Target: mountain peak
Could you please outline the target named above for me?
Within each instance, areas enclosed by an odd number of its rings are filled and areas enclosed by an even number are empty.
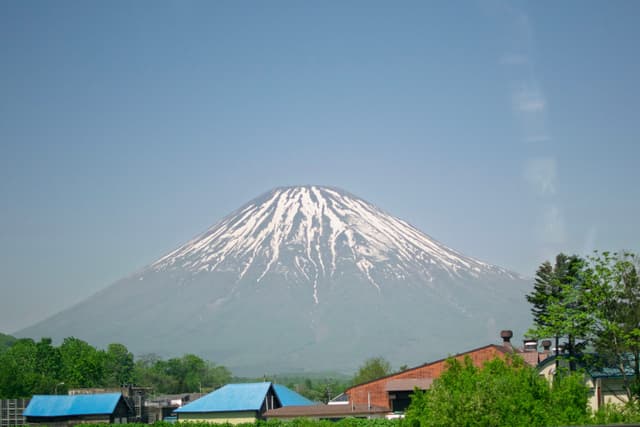
[[[195,273],[219,271],[231,272],[239,280],[246,277],[259,282],[268,274],[275,274],[312,284],[314,302],[319,303],[317,283],[320,278],[333,276],[341,264],[355,265],[359,272],[376,290],[381,291],[380,282],[390,278],[411,278],[424,283],[432,282],[435,276],[442,274],[461,277],[478,277],[482,275],[500,275],[514,277],[513,273],[464,255],[444,245],[405,222],[384,212],[372,204],[343,190],[327,186],[306,185],[275,188],[251,201],[203,233],[159,260],[150,267],[155,270],[185,270]]]

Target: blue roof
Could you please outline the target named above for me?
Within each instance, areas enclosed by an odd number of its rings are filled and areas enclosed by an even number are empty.
[[[592,378],[613,378],[634,377],[635,373],[634,368],[635,358],[632,353],[622,353],[617,360],[598,355],[592,355],[590,361],[591,362],[587,368],[588,373],[590,374]],[[621,363],[624,369],[624,375],[620,368]]]
[[[70,395],[34,395],[23,414],[23,416],[36,417],[54,417],[101,414],[109,414],[113,413],[122,395],[121,393],[108,393],[104,394]]]
[[[204,396],[199,399],[184,406],[176,410],[177,413],[212,412],[245,411],[259,411],[270,389],[274,390],[275,394],[280,402],[282,406],[303,405],[312,405],[314,403],[284,386],[277,384],[273,385],[269,382],[262,382],[260,383],[251,383],[229,384]]]
[[[271,386],[271,382],[264,382],[260,383],[253,383],[231,384],[226,385],[176,410],[177,413],[208,412],[247,411],[252,410],[259,411]]]
[[[276,393],[283,407],[284,406],[297,406],[314,405],[315,403],[301,395],[282,385],[278,384],[274,384],[274,388]]]
[[[633,377],[635,374],[633,366],[634,360],[633,354],[629,353],[620,354],[620,360],[612,360],[595,353],[588,353],[577,356],[575,361],[578,367],[585,369],[588,374],[593,378],[614,378]],[[561,354],[557,357],[554,355],[545,359],[538,364],[538,368],[545,366],[551,363],[555,363],[556,358],[564,364],[568,364],[568,356]],[[624,376],[620,369],[620,362],[624,367]]]

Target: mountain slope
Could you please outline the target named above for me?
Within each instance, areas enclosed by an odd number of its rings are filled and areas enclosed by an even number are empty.
[[[367,357],[381,354],[396,363],[413,364],[495,340],[499,328],[524,329],[530,322],[524,298],[529,284],[512,272],[460,254],[362,199],[335,188],[306,186],[279,188],[253,200],[200,235],[139,272],[120,281],[78,305],[21,332],[20,335],[64,337],[72,334],[98,345],[121,341],[136,353],[153,352],[170,355],[193,351],[237,370],[254,373],[300,370],[351,369]]]

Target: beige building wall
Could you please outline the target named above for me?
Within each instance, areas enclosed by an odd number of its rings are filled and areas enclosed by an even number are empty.
[[[179,413],[178,418],[179,422],[205,422],[217,424],[223,424],[227,423],[230,424],[253,423],[257,420],[257,415],[255,411],[239,411],[237,412],[222,412],[200,413]]]
[[[596,410],[601,406],[610,404],[617,405],[623,405],[628,401],[623,379],[611,379],[603,378],[601,379],[589,380],[587,384],[593,392],[590,401],[592,409]]]
[[[545,366],[540,370],[539,371],[539,375],[544,377],[547,381],[552,382],[555,372],[555,365],[556,364],[552,363]]]
[[[611,404],[618,405],[625,404],[627,401],[626,391],[624,387],[624,383],[622,379],[601,378],[595,379],[588,377],[585,383],[590,388],[589,400],[589,404],[592,410],[596,411],[605,405]],[[539,374],[552,383],[555,372],[555,364],[550,364],[544,367],[539,372]]]

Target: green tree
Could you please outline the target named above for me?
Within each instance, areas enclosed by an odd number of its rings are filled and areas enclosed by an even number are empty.
[[[560,298],[560,286],[557,277],[560,270],[564,270],[567,256],[563,254],[559,254],[556,258],[555,269],[549,261],[542,263],[536,272],[533,291],[525,297],[532,306],[531,310],[535,325],[547,325],[546,316],[548,307],[553,300]]]
[[[113,343],[108,346],[105,357],[105,373],[104,384],[105,386],[116,387],[126,384],[130,384],[133,380],[134,358],[133,354],[123,345],[118,343]]]
[[[559,255],[554,269],[547,262],[538,269],[534,291],[526,297],[533,306],[534,326],[528,333],[536,337],[567,336],[570,367],[575,370],[576,339],[580,339],[583,344],[592,343],[598,355],[585,362],[593,365],[602,364],[616,366],[623,380],[629,401],[640,399],[640,257],[631,253],[597,253],[586,260]]]
[[[212,362],[207,362],[207,367],[205,375],[202,381],[202,385],[203,389],[211,390],[219,388],[224,385],[230,382],[232,377],[231,371],[226,367],[221,365],[217,365]]]
[[[366,382],[388,375],[392,373],[391,365],[387,360],[382,357],[374,357],[366,360],[363,365],[359,368],[352,381],[354,385]]]
[[[0,353],[1,353],[13,345],[17,340],[15,337],[6,334],[0,333]]]
[[[161,359],[156,355],[144,355],[134,363],[133,376],[136,384],[153,387],[156,392],[163,393],[178,393],[211,390],[227,383],[231,380],[231,372],[225,367],[208,362],[193,354],[188,354],[178,358],[172,358],[166,361]]]
[[[60,348],[62,376],[66,386],[71,387],[97,387],[103,385],[104,381],[105,363],[106,357],[104,351],[98,350],[84,341],[73,337],[65,338]]]
[[[640,277],[638,273],[640,262],[638,255],[627,253],[622,254],[603,252],[589,258],[589,264],[586,270],[586,278],[590,282],[589,311],[594,316],[593,331],[593,341],[600,360],[608,365],[616,366],[623,380],[629,401],[640,398]]]
[[[449,359],[447,369],[433,384],[430,390],[424,392],[416,391],[406,414],[405,422],[412,427],[443,426],[467,426],[476,425],[483,426],[530,425],[534,426],[569,425],[584,423],[589,421],[588,400],[588,389],[584,384],[582,376],[577,374],[557,377],[551,385],[519,357],[515,356],[507,360],[497,359],[487,362],[480,368],[476,367],[468,356],[463,362],[453,359]]]
[[[576,355],[587,342],[592,324],[593,318],[586,310],[587,303],[586,298],[589,282],[585,280],[585,261],[577,256],[568,256],[564,254],[558,254],[554,267],[547,261],[537,269],[533,292],[526,296],[527,300],[532,306],[532,312],[534,323],[533,328],[528,331],[528,335],[538,338],[543,337],[555,337],[556,356],[560,345],[559,341],[560,337],[566,337],[567,341],[565,345],[569,355],[571,371],[576,369],[575,363]]]
[[[350,379],[339,379],[332,376],[320,376],[312,378],[303,376],[290,375],[292,376],[277,377],[278,380],[289,388],[309,399],[315,402],[321,402],[326,403],[341,393],[350,386]]]
[[[56,385],[60,382],[61,368],[60,354],[58,348],[52,346],[50,338],[43,338],[37,343],[31,339],[19,339],[8,349],[0,355],[0,397],[11,398],[28,397],[34,394],[46,394],[54,392]]]
[[[201,389],[206,372],[206,364],[204,360],[197,356],[192,354],[187,354],[180,358],[173,358],[168,360],[166,368],[168,374],[172,377],[176,393],[193,391],[197,391]]]
[[[147,354],[142,356],[135,361],[133,376],[136,384],[153,388],[155,392],[161,393],[170,392],[173,390],[172,378],[167,373],[165,367],[166,363],[157,354]]]
[[[36,358],[35,369],[38,379],[37,383],[33,391],[34,394],[41,393],[52,394],[57,390],[56,386],[61,382],[62,370],[61,354],[59,348],[53,346],[51,338],[42,338],[35,346]]]
[[[5,398],[19,398],[30,397],[37,388],[39,377],[36,370],[37,358],[36,343],[31,339],[19,339],[7,350],[0,354],[0,397]]]

